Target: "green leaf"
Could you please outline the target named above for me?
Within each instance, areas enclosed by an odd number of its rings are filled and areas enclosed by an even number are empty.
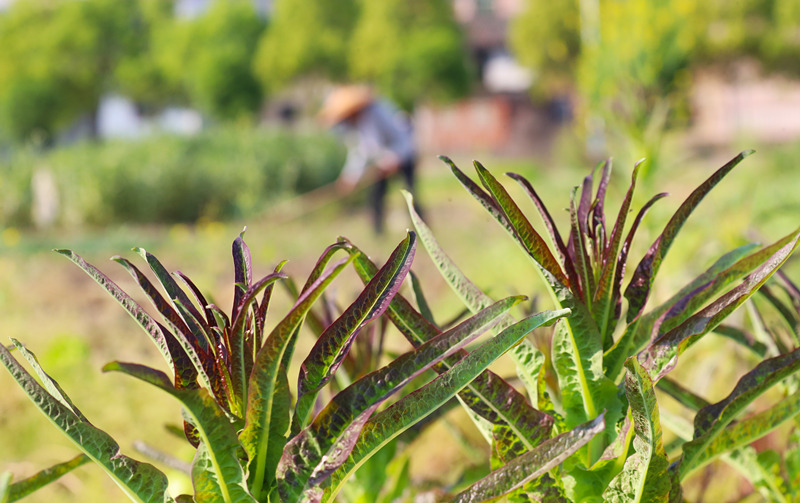
[[[544,474],[571,456],[594,437],[605,429],[604,418],[602,414],[596,418],[569,431],[547,440],[531,451],[518,457],[504,466],[494,471],[468,488],[453,499],[453,503],[476,503],[486,501],[492,501],[518,488]]]
[[[14,358],[4,345],[0,344],[0,360],[33,403],[43,412],[45,416],[110,476],[125,494],[134,502],[149,503],[161,503],[173,501],[167,491],[168,482],[166,476],[150,464],[141,463],[121,454],[117,443],[106,433],[78,417],[74,412],[48,393]],[[13,341],[18,348],[23,347],[19,342]]]
[[[481,181],[500,207],[514,230],[514,234],[519,242],[534,261],[542,270],[551,287],[555,290],[562,286],[569,286],[569,281],[544,240],[535,230],[505,189],[477,160],[474,164]]]
[[[175,369],[179,381],[186,380],[191,383],[191,374],[185,362],[185,358],[189,358],[194,368],[200,375],[204,385],[212,389],[211,381],[203,369],[203,365],[192,344],[178,333],[176,337],[158,323],[135,301],[115,283],[95,267],[71,250],[54,250],[65,256],[77,265],[110,294],[137,322],[151,338],[168,364]]]
[[[201,355],[208,355],[213,353],[213,336],[206,321],[183,290],[174,279],[172,276],[156,257],[142,248],[133,248],[137,253],[144,258],[173,303],[176,307],[183,306],[192,316],[183,316],[184,320],[189,328],[194,337]]]
[[[238,317],[242,311],[247,311],[242,302],[245,293],[252,283],[252,270],[251,253],[243,238],[246,228],[246,226],[232,244],[232,251],[234,266],[234,297],[231,318],[234,319]]]
[[[439,376],[425,386],[407,395],[385,410],[373,416],[366,424],[347,461],[331,475],[332,485],[325,491],[325,501],[330,501],[335,497],[344,481],[368,458],[389,441],[435,410],[450,399],[499,357],[521,340],[534,329],[557,318],[567,315],[567,310],[543,312],[525,319],[505,329],[501,333],[482,344],[462,359],[447,372]]]
[[[287,354],[308,312],[314,303],[333,280],[355,257],[350,257],[334,264],[319,276],[300,296],[293,307],[271,332],[257,356],[249,381],[249,389],[244,428],[240,435],[240,440],[250,461],[248,468],[251,475],[250,487],[253,494],[260,499],[262,492],[272,483],[280,454],[284,446],[289,424],[289,411],[285,406],[290,399],[288,385],[283,384],[286,379],[286,369],[282,362],[287,359]]]
[[[348,456],[364,423],[379,405],[417,376],[445,357],[453,354],[497,323],[500,317],[512,307],[522,301],[526,297],[512,297],[496,303],[461,324],[395,359],[385,367],[367,374],[337,394],[306,429],[290,440],[286,447],[278,469],[279,491],[285,501],[296,501],[302,494],[310,495]]]
[[[635,453],[627,459],[622,471],[613,479],[608,487],[603,493],[604,501],[616,503],[645,502],[668,502],[670,490],[670,476],[668,472],[669,463],[662,442],[662,434],[657,403],[652,381],[635,357],[630,357],[626,363],[627,372],[625,386],[632,416],[635,435],[633,442]]]
[[[769,257],[737,286],[700,311],[690,317],[681,324],[660,337],[640,353],[639,359],[648,371],[652,379],[656,381],[671,370],[676,363],[677,357],[701,337],[715,327],[734,310],[748,299],[788,258],[797,246],[800,238],[800,229],[789,235],[788,242]]]
[[[494,301],[470,281],[458,267],[442,249],[429,228],[414,209],[413,198],[410,193],[404,191],[403,194],[406,200],[412,221],[423,245],[442,276],[459,298],[470,311],[475,313],[491,304]],[[529,340],[524,340],[510,353],[517,367],[518,374],[530,396],[535,396],[537,392],[537,384],[534,376],[524,372],[525,364],[530,354],[536,351]],[[505,328],[515,321],[510,315],[498,325],[498,329]]]
[[[175,382],[178,387],[188,387],[196,382],[198,373],[192,360],[187,354],[193,354],[196,362],[200,363],[200,359],[196,353],[196,347],[188,341],[192,340],[187,338],[191,332],[172,304],[167,301],[144,274],[133,264],[125,258],[116,256],[111,259],[122,265],[137,282],[152,304],[161,315],[169,327],[184,340],[182,347],[171,352],[175,362]],[[185,350],[184,346],[190,346],[190,352]],[[208,377],[207,371],[203,373]]]
[[[800,411],[800,390],[782,400],[771,408],[731,424],[720,430],[714,429],[684,445],[684,453],[679,466],[680,476],[684,478],[693,471],[703,466],[718,456],[747,445],[769,433],[786,421],[793,419]]]
[[[247,491],[244,472],[237,456],[239,445],[234,426],[224,412],[205,389],[178,389],[171,384],[167,376],[161,372],[142,365],[119,362],[111,362],[103,367],[103,371],[118,371],[153,385],[175,397],[182,405],[190,417],[190,421],[197,429],[201,439],[196,456],[192,472],[195,489],[195,499],[198,503],[205,502],[253,502],[257,501]]]
[[[586,247],[586,233],[585,222],[583,213],[579,216],[579,211],[575,205],[575,198],[577,187],[574,188],[570,203],[570,214],[571,230],[568,250],[573,252],[571,259],[579,279],[579,283],[570,285],[572,292],[581,299],[588,309],[591,309],[593,293],[595,289],[594,276],[591,259],[589,252]],[[580,206],[584,207],[584,202],[588,203],[588,197],[583,197]],[[585,183],[583,194],[587,194]]]
[[[348,352],[357,333],[371,321],[383,314],[401,285],[410,268],[416,248],[416,234],[410,231],[407,237],[395,248],[386,263],[343,314],[322,333],[301,366],[298,382],[298,395],[293,422],[292,431],[296,432],[305,427],[318,392],[333,376]]]
[[[602,408],[609,409],[609,422],[615,422],[621,411],[616,398],[617,390],[613,382],[606,377],[603,371],[603,351],[597,328],[585,306],[576,299],[568,297],[561,305],[570,309],[572,314],[565,320],[561,321],[556,325],[552,340],[553,364],[558,377],[566,423],[570,428],[596,416]],[[594,452],[592,457],[600,453]]]
[[[252,357],[252,348],[249,352],[245,343],[245,336],[250,308],[256,301],[256,297],[265,289],[276,281],[288,277],[282,273],[274,273],[266,276],[253,284],[250,278],[251,284],[239,299],[240,304],[236,310],[237,315],[231,320],[230,335],[230,344],[228,348],[228,356],[236,406],[237,410],[243,411],[247,400],[248,390],[247,385],[249,376],[248,369],[252,369],[253,362],[248,359]]]
[[[459,393],[459,401],[467,408],[470,416],[490,439],[493,425],[502,425],[514,431],[517,437],[530,448],[538,444],[542,437],[547,435],[552,425],[552,418],[531,407],[525,397],[500,377],[487,369],[478,376],[463,390]],[[442,332],[411,306],[407,300],[398,294],[393,299],[387,312],[391,321],[415,348]],[[539,375],[532,371],[536,364],[534,360],[542,353],[524,340],[513,348],[511,354],[518,366],[523,372],[530,371],[528,375]],[[361,279],[366,283],[377,273],[377,267],[354,245],[350,244],[350,250],[355,256],[355,268]],[[454,365],[468,353],[462,351],[448,358],[434,369],[439,373],[443,373]]]
[[[31,494],[41,488],[53,482],[76,468],[92,461],[90,457],[85,454],[81,454],[68,461],[57,464],[45,469],[30,477],[11,484],[10,473],[8,475],[8,486],[4,489],[2,479],[2,475],[0,475],[0,502],[11,502],[19,500]],[[2,498],[6,495],[7,499]]]
[[[628,324],[641,315],[649,296],[654,279],[666,254],[683,225],[693,211],[707,194],[738,164],[754,151],[748,150],[741,153],[719,169],[689,195],[669,221],[662,232],[639,263],[624,294],[629,304],[627,316]]]
[[[684,445],[680,471],[682,477],[718,453],[728,445],[733,446],[746,439],[754,440],[753,435],[768,431],[774,427],[772,422],[786,420],[785,414],[793,410],[797,407],[800,396],[796,395],[782,401],[773,412],[759,414],[747,420],[741,421],[731,428],[725,429],[747,406],[780,381],[800,370],[800,348],[789,353],[763,361],[740,379],[734,389],[724,400],[705,407],[699,411],[695,417],[695,431],[693,440]],[[729,444],[719,444],[723,439],[727,440]],[[735,433],[739,437],[732,437]]]
[[[597,320],[602,340],[605,341],[612,336],[617,322],[620,299],[621,281],[616,281],[624,276],[623,271],[627,261],[627,249],[620,255],[620,246],[639,171],[640,163],[636,163],[631,178],[631,182],[621,205],[613,228],[604,251],[596,290],[593,299],[593,314]]]
[[[630,324],[614,346],[606,354],[604,359],[607,375],[616,381],[623,369],[623,364],[627,358],[645,346],[654,336],[653,331],[672,329],[687,318],[712,297],[735,280],[746,274],[763,262],[765,257],[761,256],[758,252],[746,258],[757,245],[749,244],[737,248],[719,258],[714,264],[665,302]],[[749,267],[738,267],[737,264],[749,264]],[[669,322],[665,319],[669,315]]]
[[[0,503],[8,503],[9,501],[11,487],[12,475],[10,472],[0,472]]]
[[[543,202],[529,181],[520,175],[513,173],[505,173],[511,178],[517,181],[529,195],[539,212],[544,224],[551,236],[551,240],[565,269],[570,284],[578,284],[578,279],[567,248],[561,236],[556,227],[553,219]],[[513,236],[513,229],[510,230]]]
[[[744,477],[769,501],[780,503],[789,503],[791,495],[787,489],[786,483],[781,475],[779,466],[775,466],[777,460],[764,456],[770,452],[757,453],[752,447],[743,447],[733,451],[725,460],[730,465],[734,468]]]

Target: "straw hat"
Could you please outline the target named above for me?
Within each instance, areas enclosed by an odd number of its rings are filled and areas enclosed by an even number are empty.
[[[319,114],[319,118],[326,126],[332,126],[345,119],[362,110],[374,101],[373,91],[367,86],[363,85],[348,85],[346,86],[341,86],[334,90],[326,99]]]

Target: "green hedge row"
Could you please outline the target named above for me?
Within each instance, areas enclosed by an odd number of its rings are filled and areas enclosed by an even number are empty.
[[[24,226],[32,223],[33,190],[32,181],[35,171],[46,171],[52,175],[58,194],[58,224],[84,224],[101,225],[118,222],[190,222],[203,218],[225,220],[263,209],[280,197],[307,191],[335,180],[346,155],[343,146],[330,135],[261,130],[246,128],[226,128],[206,131],[192,137],[164,136],[134,141],[115,141],[79,144],[39,154],[18,152],[0,159],[0,215],[6,224]]]

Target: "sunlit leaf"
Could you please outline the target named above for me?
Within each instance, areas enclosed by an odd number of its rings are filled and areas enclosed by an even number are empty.
[[[657,402],[653,384],[646,372],[635,357],[630,357],[626,363],[627,374],[625,381],[626,394],[629,402],[635,435],[633,439],[634,454],[628,457],[622,470],[611,482],[603,494],[604,500],[612,503],[654,502],[668,502],[670,490],[670,477],[668,473],[669,462],[664,449]]]
[[[533,450],[515,459],[474,484],[468,489],[455,497],[452,503],[477,503],[485,501],[492,501],[522,486],[527,482],[536,479],[571,456],[594,437],[605,429],[604,418],[601,414],[596,418],[567,432],[545,441]]]
[[[153,385],[171,395],[179,401],[191,418],[190,422],[197,428],[201,439],[192,472],[195,489],[195,498],[196,502],[222,502],[226,503],[256,501],[248,492],[245,482],[245,474],[237,455],[239,444],[236,434],[236,429],[227,416],[205,389],[176,389],[164,373],[141,365],[121,362],[112,362],[103,367],[103,371],[119,371]]]
[[[298,395],[293,422],[293,433],[305,426],[317,393],[333,376],[348,352],[356,335],[369,322],[383,314],[408,273],[413,259],[416,247],[416,234],[410,231],[408,236],[395,248],[386,263],[343,314],[322,333],[301,366],[298,382]]]
[[[9,484],[7,488],[7,499],[3,499],[4,490],[2,482],[0,479],[0,502],[13,502],[23,498],[43,487],[53,482],[76,468],[88,463],[93,460],[85,454],[81,454],[68,461],[54,465],[41,471],[30,477],[15,482],[11,485],[9,476]]]
[[[368,458],[389,441],[438,408],[456,394],[493,362],[534,329],[557,318],[567,315],[567,310],[543,312],[525,319],[505,329],[501,333],[482,344],[463,358],[447,372],[439,376],[425,386],[407,395],[385,410],[374,415],[366,424],[347,461],[331,475],[332,485],[325,491],[325,501],[331,501],[338,492],[343,482]]]
[[[514,305],[522,301],[525,297],[513,297],[496,303],[454,328],[424,343],[410,352],[400,356],[383,368],[369,373],[343,390],[334,397],[309,426],[288,442],[278,469],[279,489],[284,500],[292,501],[304,494],[311,494],[348,456],[365,421],[380,404],[418,375],[442,359],[453,354],[499,321],[499,317]]]
[[[661,263],[683,225],[693,211],[707,194],[738,164],[754,151],[744,151],[720,168],[690,194],[668,222],[662,232],[639,263],[626,290],[624,295],[629,304],[627,319],[629,323],[642,314],[652,286],[654,278],[660,267]]]
[[[142,503],[163,503],[173,501],[167,490],[168,481],[165,475],[150,464],[141,463],[121,454],[117,443],[106,433],[80,418],[58,400],[53,397],[22,367],[5,347],[0,344],[0,360],[25,393],[50,421],[111,477],[120,488],[132,501]],[[22,345],[14,341],[17,347]]]

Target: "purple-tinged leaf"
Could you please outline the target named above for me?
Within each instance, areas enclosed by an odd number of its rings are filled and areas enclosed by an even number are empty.
[[[0,485],[0,501],[11,503],[27,496],[58,479],[64,475],[81,466],[92,461],[90,457],[85,454],[81,454],[68,461],[57,464],[43,470],[30,477],[15,482],[8,487],[7,500],[3,499],[4,493],[1,482]]]
[[[472,351],[445,373],[440,375],[423,387],[405,396],[389,407],[371,417],[364,427],[349,457],[331,476],[331,486],[325,490],[324,501],[332,501],[347,478],[362,464],[385,444],[441,406],[464,388],[498,358],[525,337],[536,328],[568,314],[568,310],[543,312],[525,319],[507,328]]]
[[[193,482],[195,489],[195,502],[216,502],[233,503],[257,502],[248,492],[245,482],[245,474],[237,455],[239,447],[235,427],[223,411],[205,389],[181,390],[174,387],[164,373],[142,365],[119,362],[111,362],[103,367],[104,371],[118,371],[153,385],[171,395],[179,401],[190,418],[191,423],[197,428],[201,441],[192,471]]]
[[[606,232],[605,211],[604,207],[607,189],[610,180],[611,170],[611,160],[609,159],[602,164],[602,173],[595,199],[592,205],[591,214],[591,227],[597,237],[596,242],[597,246],[595,251],[597,252],[600,259],[605,256],[605,251],[606,241],[605,243]],[[597,264],[602,264],[599,260]]]
[[[544,240],[535,230],[503,186],[477,161],[474,164],[481,181],[497,203],[514,229],[514,235],[530,256],[541,269],[553,289],[569,285],[569,281]]]
[[[354,303],[349,306],[342,315],[323,332],[301,366],[298,382],[298,395],[293,425],[293,432],[305,427],[318,391],[331,379],[348,352],[356,335],[366,324],[383,314],[401,285],[411,267],[416,247],[416,234],[410,231],[408,236],[396,247],[383,267],[367,285]],[[294,430],[294,423],[299,427]]]
[[[290,311],[275,327],[265,341],[257,356],[248,384],[248,398],[244,428],[240,435],[240,441],[249,459],[248,471],[251,475],[250,489],[258,499],[269,485],[274,475],[277,463],[275,442],[280,441],[278,451],[283,448],[289,422],[289,410],[282,405],[290,400],[288,386],[282,385],[286,378],[286,369],[282,362],[291,358],[291,349],[307,313],[313,304],[333,280],[354,258],[350,257],[339,261],[326,270],[298,299]]]
[[[618,260],[622,238],[636,183],[640,164],[636,163],[633,171],[630,184],[622,203],[616,220],[607,244],[604,248],[596,290],[593,299],[593,314],[599,325],[602,340],[607,341],[613,334],[620,308],[620,298],[621,280],[624,276],[624,269],[627,258],[627,246],[625,250],[625,256]],[[621,270],[615,276],[617,269]]]
[[[675,328],[661,336],[639,355],[640,360],[654,381],[660,379],[674,367],[678,356],[701,337],[715,327],[734,310],[748,299],[788,258],[797,246],[800,238],[800,228],[790,235],[790,240],[743,280],[741,284],[725,294]]]
[[[258,304],[258,309],[255,318],[256,327],[255,328],[255,337],[253,343],[253,351],[252,362],[255,362],[257,354],[263,343],[263,336],[265,328],[267,312],[271,299],[272,293],[274,289],[274,283],[270,283],[265,289],[263,295],[261,303]],[[282,268],[289,262],[284,260],[275,267],[273,274],[277,274],[281,272]]]
[[[578,285],[578,280],[572,260],[568,253],[567,248],[561,236],[556,227],[555,222],[539,196],[529,181],[520,175],[513,173],[507,173],[507,175],[518,182],[528,194],[537,208],[540,214],[545,226],[550,234],[553,243],[566,272],[570,285]]]
[[[639,263],[627,288],[624,295],[629,303],[627,318],[628,324],[641,314],[645,306],[653,281],[661,263],[681,228],[693,211],[706,195],[738,164],[754,151],[750,150],[741,153],[718,170],[689,195],[666,225],[662,232]]]
[[[246,230],[246,227],[235,240],[232,245],[232,251],[234,266],[234,284],[235,282],[233,307],[231,313],[231,318],[236,318],[240,313],[242,298],[246,291],[250,286],[252,282],[252,271],[251,254],[249,248],[244,241],[243,236]]]
[[[412,221],[423,245],[442,276],[447,283],[470,311],[475,313],[491,304],[494,301],[470,281],[458,267],[442,249],[429,228],[414,209],[413,199],[410,193],[403,191]],[[510,353],[517,367],[518,374],[530,395],[535,396],[537,388],[534,376],[523,371],[526,354],[536,351],[529,340],[524,340]],[[508,326],[513,323],[513,319],[510,315],[498,325],[498,329]]]
[[[795,237],[792,233],[773,243],[737,261],[729,267],[715,275],[710,281],[696,288],[673,304],[670,308],[659,328],[659,333],[664,333],[680,324],[715,295],[733,282],[751,272],[766,261]]]
[[[203,369],[202,363],[193,346],[179,331],[177,335],[172,334],[158,323],[134,300],[109,278],[94,266],[88,263],[76,253],[70,250],[55,250],[69,259],[84,271],[111,295],[130,314],[152,339],[166,361],[174,370],[177,381],[188,387],[196,380],[195,376],[202,372],[203,384],[211,388],[211,381]],[[190,359],[190,364],[185,360]]]
[[[522,394],[493,372],[486,370],[473,380],[459,395],[460,401],[480,420],[511,430],[521,443],[529,449],[535,446],[547,435],[553,423],[553,418],[533,408]],[[433,325],[412,307],[408,301],[400,295],[396,295],[387,312],[391,321],[413,346],[416,347],[441,333],[439,329]],[[535,374],[531,372],[523,373],[531,367],[530,356],[539,353],[526,339],[519,343],[510,353],[519,368],[522,377]],[[366,283],[377,273],[378,268],[357,248],[351,244],[350,251],[357,256],[354,265],[361,279]],[[467,354],[464,350],[448,358],[434,369],[439,373],[443,373],[454,365]]]
[[[684,453],[679,466],[680,475],[683,479],[693,471],[703,466],[718,456],[745,446],[769,433],[788,420],[795,418],[800,412],[800,392],[799,390],[770,408],[739,421],[729,424],[723,429],[714,428],[684,445]]]
[[[402,355],[383,368],[367,374],[337,394],[320,413],[310,425],[288,442],[278,469],[279,491],[285,501],[293,501],[318,486],[340,465],[345,461],[357,439],[363,424],[379,405],[423,372],[439,361],[455,353],[497,323],[502,315],[526,297],[512,297],[494,304],[452,329],[424,343],[412,351]]]
[[[226,403],[229,394],[222,382],[220,374],[217,369],[215,353],[215,347],[209,347],[207,352],[201,352],[199,355],[204,374],[209,377],[211,385],[208,389],[223,404],[232,406],[234,413],[241,414],[240,404],[235,401],[229,404]],[[188,321],[189,326],[198,326],[197,318],[194,318],[194,313],[184,306],[179,300],[175,300],[173,304],[183,319]],[[213,340],[214,336],[210,334],[209,339]],[[212,331],[209,326],[209,335]]]
[[[132,501],[140,503],[165,503],[174,501],[167,492],[168,481],[165,475],[150,464],[139,462],[121,454],[117,443],[105,432],[78,417],[73,411],[48,393],[17,361],[4,345],[0,344],[0,361],[25,393],[53,424],[110,476],[119,487]],[[18,342],[14,341],[17,347],[21,346]]]
[[[766,257],[759,252],[746,258],[756,245],[750,244],[737,248],[718,259],[714,264],[665,302],[639,318],[629,325],[613,347],[607,351],[605,357],[606,373],[616,381],[622,371],[624,361],[630,356],[641,349],[650,341],[657,337],[660,329],[663,333],[665,327],[672,328],[687,318],[710,299],[733,281],[740,278],[762,263]],[[665,319],[669,314],[671,321],[665,325]],[[740,264],[750,264],[743,268],[736,266]],[[783,244],[772,249],[770,255]],[[687,304],[693,299],[691,307]]]
[[[592,305],[592,293],[595,289],[594,276],[590,254],[586,247],[586,240],[587,234],[585,226],[581,219],[587,216],[580,213],[580,207],[576,209],[575,204],[575,193],[574,191],[570,204],[570,220],[571,226],[570,241],[573,247],[573,262],[580,282],[576,285],[572,285],[572,292],[586,305],[587,309],[591,309]],[[586,204],[588,205],[589,198],[586,196]],[[583,196],[580,204],[584,205]],[[586,185],[584,185],[584,194],[586,191]],[[588,208],[584,211],[588,214]]]
[[[461,402],[473,412],[491,424],[504,426],[512,431],[528,449],[538,444],[540,440],[548,434],[553,422],[551,417],[531,407],[525,397],[500,377],[487,369],[473,380],[459,395]],[[440,334],[440,330],[417,312],[405,298],[398,294],[394,297],[387,313],[391,321],[415,348]],[[359,277],[367,284],[379,270],[360,250],[351,244],[349,249],[355,256],[354,264]],[[434,368],[440,374],[448,370],[468,353],[461,351],[457,355],[451,356]],[[538,352],[532,345],[520,343],[512,349],[512,356],[530,355]],[[527,366],[527,357],[518,363]],[[533,351],[527,352],[528,346]]]
[[[627,265],[627,260],[635,234],[640,224],[647,212],[653,204],[667,195],[666,193],[661,193],[652,197],[640,210],[637,214],[618,254],[611,294],[609,307],[602,321],[606,321],[606,342],[610,341],[610,336],[612,335],[621,314],[621,291]]]
[[[591,201],[593,185],[593,175],[591,174],[585,177],[584,177],[581,189],[581,194],[577,210],[577,217],[578,227],[582,236],[587,237],[591,240],[595,237],[593,233],[593,229],[589,224],[589,215],[591,208]]]
[[[603,493],[604,501],[611,503],[668,502],[671,483],[668,471],[669,463],[662,441],[662,433],[658,406],[652,381],[635,357],[631,357],[625,362],[626,371],[625,388],[631,412],[635,435],[633,439],[634,454],[628,457],[622,470],[611,482]]]
[[[439,156],[440,160],[446,163],[458,180],[475,199],[512,235],[514,235],[513,227],[506,217],[504,213],[495,200],[465,174],[448,158],[444,156]]]
[[[206,323],[211,327],[217,326],[215,317],[209,308],[210,303],[206,299],[200,290],[188,276],[187,276],[179,270],[174,273],[178,278],[182,280],[192,294],[196,303],[203,308]],[[219,341],[215,339],[214,344],[217,344]]]
[[[796,417],[800,412],[800,391],[796,391],[768,409],[741,420],[728,425],[725,429],[714,433],[712,439],[707,439],[702,436],[684,444],[684,456],[679,467],[682,478],[711,461],[718,456],[748,445],[779,427],[783,423]],[[692,458],[693,464],[684,468],[688,454],[697,456]],[[695,448],[699,446],[703,447],[701,452],[695,453]]]
[[[602,414],[596,418],[567,432],[545,441],[533,450],[518,457],[504,466],[492,472],[455,497],[452,503],[477,503],[487,501],[493,501],[537,478],[563,462],[605,429],[604,418]]]
[[[264,277],[255,283],[250,282],[250,286],[240,297],[240,303],[235,311],[237,315],[231,320],[230,341],[228,346],[230,371],[234,393],[237,403],[237,410],[244,411],[244,407],[247,402],[247,382],[249,378],[248,369],[252,369],[253,362],[248,359],[252,357],[252,346],[248,352],[245,342],[246,324],[252,322],[250,314],[250,306],[255,302],[258,295],[267,287],[276,281],[288,277],[282,273],[274,273]]]
[[[341,241],[337,241],[337,242],[327,247],[318,259],[300,293],[305,292],[319,277],[323,272],[332,258],[334,254],[340,250],[346,249],[347,244]]]
[[[206,356],[211,355],[211,341],[210,328],[192,302],[166,269],[156,257],[142,248],[133,249],[144,258],[173,303],[182,305],[192,316],[188,318],[184,317],[184,320],[196,338],[201,355]]]

